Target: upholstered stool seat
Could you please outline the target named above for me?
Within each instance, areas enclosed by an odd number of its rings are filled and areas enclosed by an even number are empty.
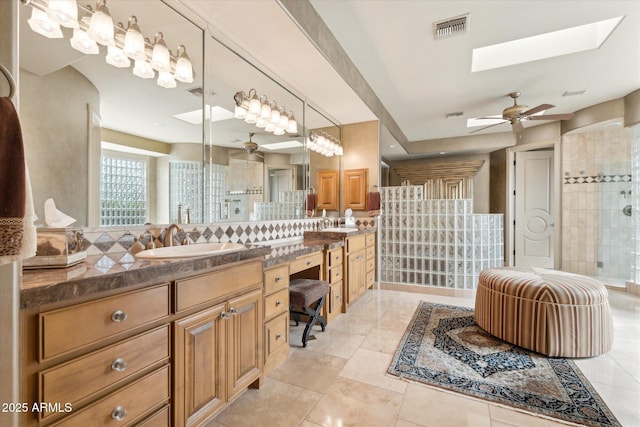
[[[506,267],[482,270],[480,274],[475,303],[475,320],[478,325],[492,335],[521,347],[554,357],[589,357],[603,354],[611,349],[613,341],[613,325],[607,298],[608,294],[604,285],[596,280],[580,275],[540,268]]]
[[[307,341],[310,337],[311,329],[316,323],[320,323],[323,332],[325,330],[326,320],[321,316],[320,312],[329,291],[329,283],[326,281],[303,278],[292,280],[289,285],[289,292],[290,312],[296,321],[296,327],[302,314],[308,316],[308,320],[302,337],[303,347],[306,347]],[[303,311],[294,309],[300,307]]]

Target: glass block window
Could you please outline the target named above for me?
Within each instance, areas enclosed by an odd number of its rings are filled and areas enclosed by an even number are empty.
[[[144,225],[147,221],[148,198],[147,177],[147,161],[141,160],[102,156],[101,163],[100,198],[100,222],[102,226],[123,225]]]
[[[186,211],[189,209],[191,223],[203,223],[202,202],[203,196],[203,167],[201,162],[193,161],[170,161],[170,222],[175,223],[186,222]],[[181,205],[182,218],[178,221],[178,205]]]

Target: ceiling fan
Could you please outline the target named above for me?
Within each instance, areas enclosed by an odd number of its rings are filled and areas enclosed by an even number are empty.
[[[256,143],[252,141],[252,137],[256,134],[254,133],[249,133],[249,140],[245,142],[243,147],[240,151],[242,152],[240,153],[246,153],[251,155],[255,155],[262,158],[264,157],[262,153],[259,150],[259,145]]]
[[[525,129],[521,121],[530,120],[567,120],[573,117],[572,113],[565,114],[545,115],[536,115],[536,114],[554,107],[554,105],[548,104],[542,104],[532,108],[525,105],[517,105],[517,99],[520,95],[520,92],[512,92],[507,95],[513,99],[514,105],[503,110],[502,115],[502,122],[490,125],[470,132],[471,133],[477,132],[488,128],[509,122],[512,126],[513,132],[518,133]],[[496,120],[496,117],[481,117],[478,119],[489,119]]]

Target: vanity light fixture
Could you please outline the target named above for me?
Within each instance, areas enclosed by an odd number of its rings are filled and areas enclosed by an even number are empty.
[[[73,0],[21,0],[22,4],[32,6],[32,14],[28,22],[33,31],[48,38],[64,38],[60,25],[74,29],[73,36],[70,41],[73,48],[86,54],[96,54],[100,52],[99,44],[105,46],[107,51],[105,59],[107,63],[119,68],[131,67],[131,59],[135,61],[133,74],[142,78],[155,78],[155,71],[166,73],[158,77],[158,84],[163,87],[172,88],[177,86],[176,81],[192,84],[194,77],[193,67],[184,45],[179,45],[176,57],[172,56],[161,32],[157,32],[153,45],[142,33],[135,15],[129,16],[127,28],[121,23],[115,24],[107,6],[107,0],[97,0],[95,10],[88,5],[84,6]],[[79,20],[78,13],[85,15]]]
[[[235,105],[234,118],[243,119],[246,123],[255,124],[258,128],[262,128],[268,132],[272,132],[276,135],[283,135],[286,133],[297,133],[298,128],[296,118],[290,110],[288,113],[284,107],[278,107],[275,101],[269,102],[266,95],[258,96],[255,89],[250,89],[247,95],[244,91],[237,92],[234,96]]]
[[[106,0],[101,0],[97,3],[95,11],[91,17],[88,31],[87,32],[90,37],[98,43],[104,46],[111,46],[115,44],[114,35],[114,25],[113,20],[106,5]]]
[[[314,151],[327,157],[338,156],[343,156],[343,149],[339,140],[323,132],[312,131],[307,139],[307,148],[312,151]]]
[[[44,36],[48,38],[62,38],[63,36],[62,32],[60,28],[60,24],[54,21],[42,10],[33,7],[31,16],[28,22],[30,28],[35,32]]]

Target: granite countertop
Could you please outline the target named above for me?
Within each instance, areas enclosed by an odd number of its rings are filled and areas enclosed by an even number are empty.
[[[261,244],[246,245],[247,249],[223,254],[191,258],[183,258],[156,260],[140,260],[127,253],[118,262],[105,255],[88,256],[86,260],[74,266],[60,269],[48,269],[24,270],[22,275],[20,308],[24,309],[45,304],[86,297],[96,293],[114,290],[142,284],[156,284],[166,280],[173,280],[215,267],[254,258],[262,258],[265,268],[288,262],[299,256],[327,249],[331,249],[344,246],[345,233],[333,233],[313,232],[303,238],[292,239],[282,242],[265,242]]]

